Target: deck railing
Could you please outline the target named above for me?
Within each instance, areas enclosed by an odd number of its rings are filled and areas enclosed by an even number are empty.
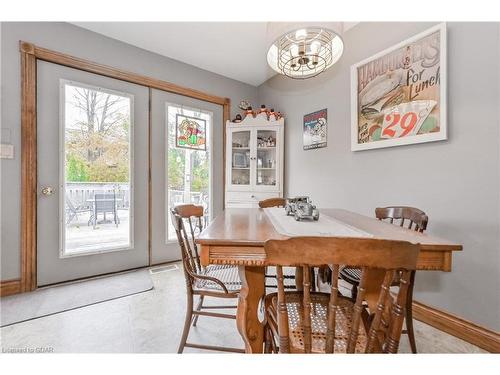
[[[92,201],[96,193],[110,193],[115,192],[117,200],[117,205],[118,209],[126,209],[130,208],[130,187],[128,183],[100,182],[66,182],[66,197],[72,202],[75,207],[88,208],[92,208]],[[185,192],[181,190],[169,190],[169,201],[171,207],[172,207],[180,203],[206,204],[206,196],[201,192],[190,192],[189,195],[188,202],[185,202]]]

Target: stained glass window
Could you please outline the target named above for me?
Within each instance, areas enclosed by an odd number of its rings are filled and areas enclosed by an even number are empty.
[[[178,147],[206,151],[206,122],[204,119],[186,116],[181,114],[176,114],[176,146]]]

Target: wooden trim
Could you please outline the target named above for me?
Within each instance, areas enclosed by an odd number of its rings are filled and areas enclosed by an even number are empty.
[[[449,313],[445,312],[416,301],[413,301],[413,317],[418,320],[423,322],[449,334],[468,342],[492,353],[500,353],[500,334]]]
[[[140,85],[197,99],[221,105],[227,104],[227,98],[217,96],[193,89],[180,86],[172,83],[138,74],[112,67],[62,53],[39,47],[30,43],[25,42],[21,42],[24,49],[31,51],[34,56],[39,60],[50,62],[88,72]]]
[[[36,254],[37,232],[37,151],[36,96],[36,58],[34,55],[32,46],[21,43],[21,150],[21,192],[22,196],[21,201],[21,283],[20,292],[29,291],[36,288]]]
[[[144,86],[149,88],[150,95],[149,112],[149,129],[151,138],[151,89],[156,89],[216,104],[223,106],[223,125],[224,147],[225,147],[225,123],[230,117],[230,99],[209,94],[157,79],[122,70],[65,54],[42,48],[28,42],[20,41],[19,47],[21,58],[21,134],[22,138],[21,151],[21,275],[19,292],[24,292],[36,289],[37,283],[36,267],[37,245],[37,129],[36,120],[37,116],[36,99],[37,74],[36,70],[37,60],[40,60]],[[151,213],[151,154],[149,154],[149,179],[148,194],[149,216]],[[148,243],[148,250],[149,264],[151,264],[151,243]],[[225,171],[225,148],[223,152],[223,171]],[[148,217],[149,225],[148,231],[151,232],[151,217]],[[225,192],[225,178],[222,185]],[[151,147],[151,139],[149,139],[149,147]],[[149,242],[152,237],[149,233]]]
[[[148,90],[148,155],[148,219],[148,265],[151,266],[152,262],[152,149],[151,151],[152,145],[152,90],[150,87]]]
[[[223,107],[223,162],[222,168],[223,174],[223,189],[222,198],[223,210],[225,207],[225,196],[226,174],[226,127],[227,121],[230,121],[230,99],[228,98],[227,97]]]
[[[6,296],[19,293],[21,292],[21,281],[20,279],[16,279],[14,280],[10,280],[0,281],[0,296]]]

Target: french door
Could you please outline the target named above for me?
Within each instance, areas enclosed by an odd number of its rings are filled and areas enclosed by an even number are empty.
[[[190,203],[204,206],[204,220],[208,221],[223,209],[223,127],[213,125],[223,123],[222,106],[50,63],[39,61],[37,67],[38,206],[37,213],[37,285],[40,286],[177,260],[181,258],[176,236],[170,221],[169,210],[176,205]]]
[[[148,265],[148,147],[149,93],[145,87],[49,63],[39,61],[37,68],[37,121],[38,153],[37,282],[39,286],[144,266]]]
[[[152,90],[152,125],[151,144],[152,192],[151,223],[152,245],[152,264],[156,264],[180,259],[181,257],[176,235],[171,222],[169,210],[178,204],[196,204],[204,207],[204,220],[210,221],[212,217],[222,211],[223,181],[222,173],[223,147],[223,135],[222,126],[213,126],[223,123],[222,106],[158,90]]]

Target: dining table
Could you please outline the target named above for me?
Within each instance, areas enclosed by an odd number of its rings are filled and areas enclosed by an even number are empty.
[[[260,304],[266,292],[265,281],[265,267],[274,265],[267,261],[264,245],[267,240],[286,239],[290,237],[278,231],[265,210],[261,208],[227,208],[210,223],[197,238],[197,242],[200,246],[200,259],[203,266],[211,264],[222,265],[238,265],[242,285],[239,297],[236,318],[237,327],[245,345],[245,353],[263,353],[264,332]],[[417,270],[450,272],[452,268],[452,258],[453,252],[462,250],[462,246],[455,242],[415,231],[343,209],[320,209],[321,216],[325,215],[340,223],[368,234],[373,238],[406,241],[420,244],[420,251],[417,263]],[[375,281],[384,276],[382,272],[375,270],[369,270],[365,299],[370,310],[375,308],[378,291],[370,286],[380,284]]]

